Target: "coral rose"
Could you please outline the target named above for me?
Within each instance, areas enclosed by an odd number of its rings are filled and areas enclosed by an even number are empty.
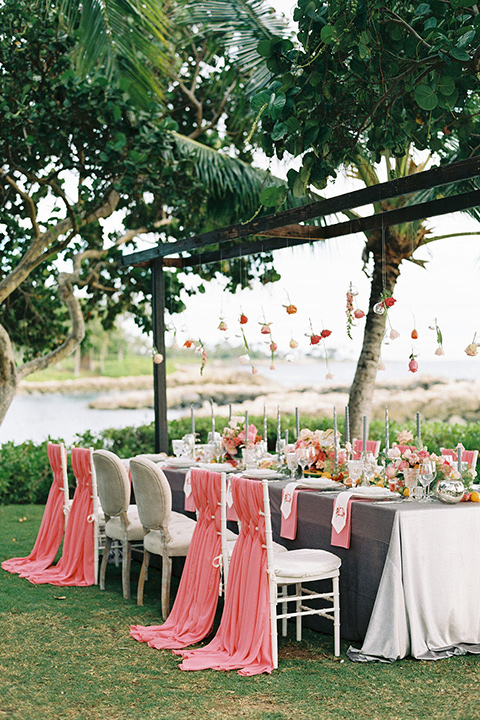
[[[356,309],[354,313],[354,317],[357,319],[361,319],[365,316],[365,312],[364,311],[360,309]]]

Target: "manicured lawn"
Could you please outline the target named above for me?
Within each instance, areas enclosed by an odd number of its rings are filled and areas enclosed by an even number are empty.
[[[268,675],[245,678],[234,672],[183,672],[178,669],[179,658],[170,651],[156,651],[129,638],[129,624],[159,624],[159,572],[152,568],[146,587],[145,607],[137,607],[134,600],[124,601],[121,594],[120,571],[109,565],[105,593],[96,588],[61,588],[47,585],[35,586],[15,575],[0,571],[0,670],[1,674],[0,717],[12,720],[152,720],[160,718],[171,720],[245,720],[340,720],[445,719],[472,720],[480,718],[478,683],[480,657],[468,656],[435,662],[402,661],[395,664],[354,664],[345,658],[346,643],[342,645],[342,658],[332,656],[332,638],[305,631],[305,639],[298,645],[292,637],[280,642],[279,669]],[[0,559],[29,554],[44,510],[41,506],[0,506]],[[136,587],[139,565],[133,562],[132,592]]]

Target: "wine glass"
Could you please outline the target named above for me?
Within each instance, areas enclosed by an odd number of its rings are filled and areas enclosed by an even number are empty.
[[[183,440],[177,440],[179,439],[175,440],[172,440],[172,446],[174,454],[177,457],[181,457],[184,453],[184,447],[185,445]]]
[[[424,460],[421,464],[419,468],[419,480],[421,484],[424,489],[424,496],[422,499],[423,502],[432,502],[432,499],[430,495],[430,485],[434,480],[436,476],[436,467],[434,462],[430,460]]]
[[[358,480],[361,477],[363,464],[361,460],[349,460],[347,464],[349,476],[352,481],[352,488],[355,488]]]
[[[419,470],[418,468],[405,468],[403,471],[404,476],[405,484],[409,491],[409,495],[407,501],[414,501],[413,493],[414,489],[417,485]]]
[[[298,447],[295,452],[297,459],[298,463],[301,468],[301,474],[300,479],[304,479],[305,475],[305,468],[309,465],[311,465],[314,459],[315,450],[310,446]]]
[[[290,477],[293,481],[295,478],[295,476],[298,465],[297,455],[295,451],[291,452],[286,452],[286,461],[287,467],[290,472]]]

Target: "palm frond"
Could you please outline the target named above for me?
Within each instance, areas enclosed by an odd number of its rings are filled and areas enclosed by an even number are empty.
[[[76,68],[80,75],[85,76],[99,68],[110,79],[123,80],[133,99],[141,104],[146,103],[152,92],[158,97],[162,97],[162,90],[154,69],[164,70],[168,61],[164,50],[169,24],[163,9],[164,3],[160,0],[83,0],[81,4],[76,0],[61,0],[60,7],[61,19],[70,33],[75,33],[78,43],[75,55]]]
[[[274,38],[274,36],[289,37],[288,25],[284,17],[277,14],[272,6],[264,0],[195,0],[185,3],[183,21],[200,26],[206,34],[213,31],[220,34],[226,47],[231,50],[232,55],[240,70],[251,74],[246,90],[247,94],[253,94],[266,85],[272,76],[265,63],[265,59],[258,54],[257,47],[261,40]]]

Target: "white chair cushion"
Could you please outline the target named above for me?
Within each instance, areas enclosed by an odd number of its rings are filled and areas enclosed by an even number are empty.
[[[179,513],[172,513],[170,522],[168,528],[170,539],[167,545],[167,553],[169,557],[182,556],[186,556],[188,551],[194,529],[197,522]],[[151,553],[161,555],[164,550],[164,545],[161,532],[158,530],[150,530],[145,536],[143,540],[145,550]]]
[[[127,539],[130,541],[140,541],[143,539],[144,533],[143,527],[139,519],[136,506],[129,506],[127,516],[129,523],[127,531]],[[105,534],[109,537],[115,540],[123,540],[123,532],[120,517],[113,517],[108,520],[105,527]]]
[[[239,536],[227,529],[227,550],[229,558],[231,557],[236,540]],[[274,553],[278,552],[279,553],[283,553],[288,552],[287,548],[280,544],[273,542],[273,547]]]
[[[334,572],[340,568],[341,564],[341,559],[332,553],[326,551],[315,549],[299,549],[278,553],[274,552],[274,571],[276,576],[280,578],[283,577],[294,578],[319,577]]]

